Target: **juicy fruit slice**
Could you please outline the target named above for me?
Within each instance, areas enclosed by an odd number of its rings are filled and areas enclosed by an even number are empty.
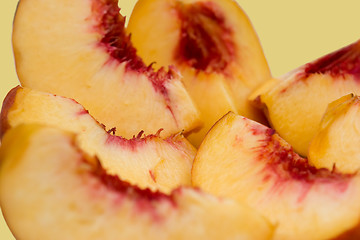
[[[107,132],[82,106],[73,100],[66,98],[21,87],[15,87],[8,95],[5,99],[0,119],[1,124],[0,128],[2,134],[9,128],[25,123],[33,123],[42,124],[55,127],[78,134],[77,139],[80,147],[89,154],[98,156],[101,160],[103,166],[109,173],[121,176],[125,180],[142,188],[149,188],[167,193],[177,187],[191,184],[191,171],[192,163],[196,153],[196,149],[180,134],[175,135],[164,139],[160,137],[160,132],[154,135],[142,136],[142,131],[138,136],[131,139],[127,139],[117,136],[111,135],[111,131]]]
[[[262,104],[260,100],[260,96],[267,91],[273,87],[277,84],[278,84],[280,80],[276,78],[271,78],[269,79],[263,83],[262,83],[260,87],[256,88],[254,92],[252,92],[248,99],[250,100],[253,105],[259,108],[263,107],[262,106]]]
[[[208,239],[270,239],[273,229],[267,221],[252,210],[229,200],[221,200],[197,190],[180,188],[169,195],[158,192],[152,192],[148,190],[142,190],[107,173],[96,160],[88,157],[76,148],[73,137],[59,130],[31,125],[23,126],[11,129],[5,136],[0,154],[0,197],[1,207],[9,227],[18,239],[90,239]]]
[[[330,104],[327,111],[322,120],[319,131],[311,142],[309,149],[309,159],[312,164],[317,167],[324,167],[329,169],[336,168],[343,172],[356,172],[360,170],[360,153],[358,144],[360,141],[359,129],[360,129],[360,97],[349,94]]]
[[[116,0],[62,0],[58,1],[36,0],[19,1],[14,23],[13,34],[13,45],[17,71],[22,86],[71,98],[81,103],[100,122],[111,128],[116,126],[117,134],[129,138],[141,131],[154,132],[163,127],[165,137],[183,130],[189,131],[199,126],[199,115],[192,101],[183,86],[178,73],[173,69],[166,71],[162,69],[156,72],[138,57],[124,28],[125,18],[120,15]]]
[[[211,0],[207,1],[191,0],[182,1],[168,0],[139,0],[132,13],[127,30],[131,34],[134,45],[138,50],[140,55],[147,64],[154,62],[160,65],[172,63],[179,69],[184,77],[184,84],[202,114],[201,118],[205,123],[203,130],[196,135],[190,136],[190,140],[196,145],[199,145],[204,136],[211,126],[221,117],[229,111],[236,112],[259,121],[263,121],[262,115],[248,103],[247,97],[259,84],[270,78],[270,72],[257,36],[248,18],[235,1],[229,0],[221,1]]]
[[[360,41],[355,43],[303,66],[291,72],[285,76],[274,86],[269,87],[268,91],[264,91],[260,96],[260,100],[263,104],[264,109],[272,126],[287,142],[294,147],[295,151],[304,156],[308,155],[309,144],[318,130],[321,119],[329,103],[341,97],[350,93],[360,94]]]
[[[195,186],[213,194],[234,199],[246,203],[263,214],[278,226],[273,239],[332,239],[351,229],[359,229],[360,199],[360,176],[356,174],[342,174],[336,171],[330,171],[326,169],[317,169],[309,165],[308,161],[293,152],[292,148],[271,129],[245,118],[229,113],[216,124],[208,134],[201,145],[196,156],[192,172],[192,181]],[[358,239],[360,235],[352,235],[350,239]]]

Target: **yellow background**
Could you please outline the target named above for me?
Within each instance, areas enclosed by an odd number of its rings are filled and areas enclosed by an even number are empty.
[[[268,62],[274,76],[279,76],[291,70],[296,67],[357,40],[360,36],[360,16],[359,12],[360,0],[344,0],[340,1],[332,0],[300,0],[296,1],[282,0],[237,0],[250,18],[260,38]],[[17,0],[0,0],[0,28],[1,32],[0,43],[0,100],[2,101],[6,94],[10,89],[18,84],[15,70],[11,44],[11,40],[12,22],[16,7]],[[4,220],[0,216],[0,240],[14,239],[5,224]],[[122,8],[122,13],[128,17],[136,0],[120,0],[119,4]]]

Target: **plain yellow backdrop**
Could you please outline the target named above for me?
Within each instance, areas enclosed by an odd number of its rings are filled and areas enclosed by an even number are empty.
[[[300,0],[296,1],[286,0],[238,0],[238,1],[251,20],[258,34],[271,70],[275,77],[280,76],[294,68],[353,42],[360,38],[360,27],[359,29],[360,17],[359,10],[360,4],[360,0]],[[0,100],[2,101],[6,94],[10,89],[18,84],[12,52],[11,40],[12,22],[18,0],[0,0],[0,28],[1,32],[0,43],[0,72],[1,76],[0,81]],[[119,4],[122,8],[121,12],[125,15],[129,16],[136,0],[120,0]],[[2,218],[0,216],[0,240],[14,239],[11,234]]]

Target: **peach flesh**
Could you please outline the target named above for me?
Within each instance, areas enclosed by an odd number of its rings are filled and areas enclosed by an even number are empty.
[[[156,214],[153,204],[157,202],[167,203],[175,208],[176,204],[172,194],[168,195],[163,193],[159,191],[152,191],[149,189],[142,189],[125,181],[123,181],[117,176],[113,175],[109,175],[102,167],[98,162],[97,166],[93,167],[92,172],[91,171],[92,176],[99,180],[101,184],[109,190],[119,194],[119,200],[125,195],[131,198],[136,202],[137,210],[139,210],[139,213],[143,213],[145,211],[152,213],[153,220],[159,220]],[[121,204],[121,201],[118,202]]]
[[[159,138],[161,130],[160,130],[155,134],[141,136],[145,133],[142,131],[136,136],[135,136],[131,139],[127,139],[120,136],[113,135],[109,135],[106,141],[106,144],[112,144],[116,145],[130,149],[135,152],[137,148],[146,143],[146,141],[152,138]],[[114,135],[115,133],[115,129],[112,129],[107,132],[109,133],[113,132]]]
[[[0,116],[0,138],[1,140],[4,134],[10,127],[9,123],[7,118],[8,112],[10,108],[13,104],[15,101],[17,90],[21,87],[19,86],[18,86],[14,88],[10,90],[10,91],[6,96],[3,103]]]
[[[103,198],[102,194],[108,191],[115,195],[116,202],[114,201],[115,207],[122,204],[124,198],[130,198],[135,204],[135,210],[134,214],[148,214],[155,223],[160,223],[164,219],[157,213],[155,205],[158,204],[165,204],[174,208],[177,208],[177,203],[174,198],[174,193],[181,194],[181,188],[176,189],[171,194],[166,194],[160,191],[153,191],[148,188],[143,189],[126,181],[120,179],[119,176],[109,174],[102,166],[98,159],[92,160],[94,159],[89,160],[83,157],[78,159],[78,172],[82,169],[88,170],[87,174],[94,180],[92,187],[88,189],[90,194],[95,198],[98,197]]]
[[[146,135],[145,136],[144,131],[139,132],[139,134],[130,139],[127,139],[120,136],[115,135],[115,133],[116,129],[111,129],[107,132],[110,133],[108,134],[113,133],[113,135],[109,135],[106,141],[106,144],[115,145],[121,146],[121,147],[130,149],[131,151],[135,152],[148,141],[152,139],[153,138],[160,138],[161,133],[162,129],[161,129],[155,134]],[[176,141],[176,136],[178,135],[174,135],[164,139],[167,143],[171,144],[172,147],[176,149],[181,150],[183,149],[181,145],[185,143],[181,141]],[[155,175],[151,177],[155,178]],[[152,175],[151,171],[150,174]]]
[[[181,23],[181,37],[178,46],[175,51],[175,59],[180,63],[184,63],[198,70],[199,71],[223,73],[226,69],[230,62],[234,60],[235,56],[235,46],[232,35],[233,33],[232,29],[225,25],[225,16],[218,10],[219,8],[213,2],[196,2],[198,3],[189,4],[177,3],[176,6],[177,13]]]
[[[360,41],[358,41],[337,51],[327,55],[315,61],[316,62],[308,63],[305,67],[304,72],[297,77],[301,78],[305,78],[309,77],[309,75],[318,73],[323,74],[329,74],[335,78],[339,77],[343,77],[347,74],[353,75],[356,80],[360,80]]]
[[[281,143],[282,140],[279,139],[274,130],[267,128],[253,128],[252,131],[254,135],[261,135],[266,136],[260,147],[254,149],[257,153],[257,160],[262,161],[266,160],[266,166],[263,170],[264,175],[263,179],[264,183],[270,181],[271,179],[275,181],[273,186],[273,190],[276,191],[280,189],[282,184],[284,184],[289,181],[301,182],[303,187],[302,191],[298,199],[300,203],[305,198],[307,193],[310,189],[312,184],[319,183],[327,183],[332,185],[338,192],[344,192],[347,188],[349,182],[352,178],[354,174],[343,174],[338,172],[334,167],[332,171],[324,168],[316,168],[310,165],[307,158],[303,158],[294,152],[292,148]],[[245,141],[245,139],[238,139],[238,141]]]
[[[140,71],[146,71],[147,67],[140,58],[136,55],[136,49],[132,46],[130,38],[125,31],[125,18],[119,14],[120,10],[115,0],[92,0],[92,8],[93,14],[99,25],[94,26],[95,30],[102,34],[103,38],[101,39],[99,44],[104,47],[111,57],[121,62],[127,62],[127,68],[130,69]]]
[[[170,81],[176,74],[171,66],[168,72],[162,68],[155,72],[151,65],[147,66],[137,54],[135,49],[131,42],[130,37],[125,30],[125,18],[120,13],[117,0],[92,0],[92,11],[97,23],[94,27],[94,30],[102,34],[103,38],[99,42],[99,46],[103,48],[110,56],[109,62],[113,61],[117,61],[118,63],[122,63],[126,62],[126,71],[134,71],[140,74],[145,74],[151,82],[155,90],[163,95],[167,103],[167,108],[172,114],[174,116],[173,112],[170,106],[170,99],[166,88],[164,84],[166,81]]]

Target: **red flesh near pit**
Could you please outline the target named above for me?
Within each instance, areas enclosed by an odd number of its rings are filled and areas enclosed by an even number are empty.
[[[214,72],[221,73],[225,73],[228,66],[235,58],[235,43],[232,41],[233,37],[233,32],[231,28],[226,25],[225,16],[219,9],[221,9],[215,3],[209,2],[196,2],[198,3],[188,4],[177,3],[176,8],[181,24],[180,40],[177,48],[175,52],[175,58],[180,64],[184,63],[189,66],[197,70],[209,73]]]
[[[295,183],[299,183],[302,189],[299,193],[298,201],[301,201],[306,198],[307,194],[314,185],[319,184],[328,184],[332,185],[334,191],[341,193],[346,190],[354,174],[343,174],[338,172],[334,167],[332,171],[324,168],[318,169],[310,165],[307,159],[301,157],[293,151],[292,147],[281,142],[274,130],[258,125],[248,124],[247,127],[254,136],[261,136],[261,138],[258,146],[253,149],[257,155],[256,160],[265,164],[264,168],[261,172],[263,182],[265,183],[270,181],[273,182],[273,187],[272,191],[276,192],[282,189],[282,187],[291,182]],[[235,141],[239,143],[246,140],[241,137],[241,135],[235,136]]]
[[[125,18],[120,13],[117,0],[92,0],[92,11],[96,24],[94,27],[95,31],[99,32],[103,36],[99,42],[99,46],[103,48],[110,56],[110,61],[116,61],[119,63],[126,63],[126,70],[135,72],[140,74],[144,74],[151,82],[155,90],[163,96],[167,105],[167,108],[171,113],[176,121],[171,105],[170,100],[166,86],[166,82],[170,81],[177,75],[176,71],[171,67],[167,72],[163,67],[156,72],[151,66],[146,66],[142,59],[137,55],[136,50],[132,44],[130,37],[125,30]]]
[[[160,138],[160,134],[162,130],[161,128],[156,134],[146,135],[143,137],[144,132],[142,131],[136,136],[135,136],[131,139],[126,139],[120,136],[110,135],[112,131],[114,135],[116,130],[117,129],[112,129],[108,131],[109,135],[106,141],[106,144],[111,144],[116,145],[132,150],[132,151],[136,151],[138,147],[142,146],[149,140],[155,138]]]
[[[115,205],[121,207],[122,203],[126,199],[134,203],[134,215],[142,214],[146,214],[150,216],[154,222],[160,223],[164,220],[164,216],[159,213],[156,206],[163,206],[167,205],[173,208],[177,208],[177,203],[174,196],[176,192],[180,195],[181,189],[177,189],[172,193],[168,195],[158,191],[153,191],[147,188],[146,189],[142,189],[125,181],[121,180],[119,176],[113,175],[109,175],[97,159],[93,165],[85,159],[81,159],[81,168],[84,170],[83,164],[90,166],[86,169],[90,169],[88,173],[91,178],[95,179],[96,183],[91,191],[94,199],[100,199],[104,197],[105,192],[100,190],[104,188],[112,193],[116,195],[114,203]]]
[[[334,181],[332,182],[342,181],[346,182],[352,178],[354,174],[343,174],[338,172],[335,168],[331,171],[324,168],[317,169],[316,167],[310,165],[307,158],[303,158],[296,154],[290,146],[284,146],[278,139],[274,137],[274,131],[265,127],[262,132],[257,129],[254,135],[259,134],[265,135],[267,137],[261,141],[261,145],[256,148],[258,155],[258,161],[267,161],[266,166],[279,176],[279,180],[285,181],[290,180],[300,181],[308,183],[313,183],[317,181]]]
[[[340,77],[345,78],[346,75],[352,75],[356,80],[360,81],[360,41],[355,43],[341,49],[333,53],[327,55],[319,59],[312,63],[307,64],[305,67],[304,72],[301,76],[302,78],[306,78],[313,74],[329,74],[335,78]]]
[[[176,202],[173,198],[173,195],[167,195],[159,191],[153,191],[147,188],[145,189],[141,189],[138,187],[120,179],[118,176],[112,175],[107,174],[106,169],[105,171],[99,163],[98,166],[93,170],[92,174],[101,181],[101,183],[109,189],[118,193],[123,194],[127,197],[137,202],[141,201],[143,203],[144,201],[150,204],[155,202],[159,202],[164,201],[171,203],[171,205],[176,206]]]

